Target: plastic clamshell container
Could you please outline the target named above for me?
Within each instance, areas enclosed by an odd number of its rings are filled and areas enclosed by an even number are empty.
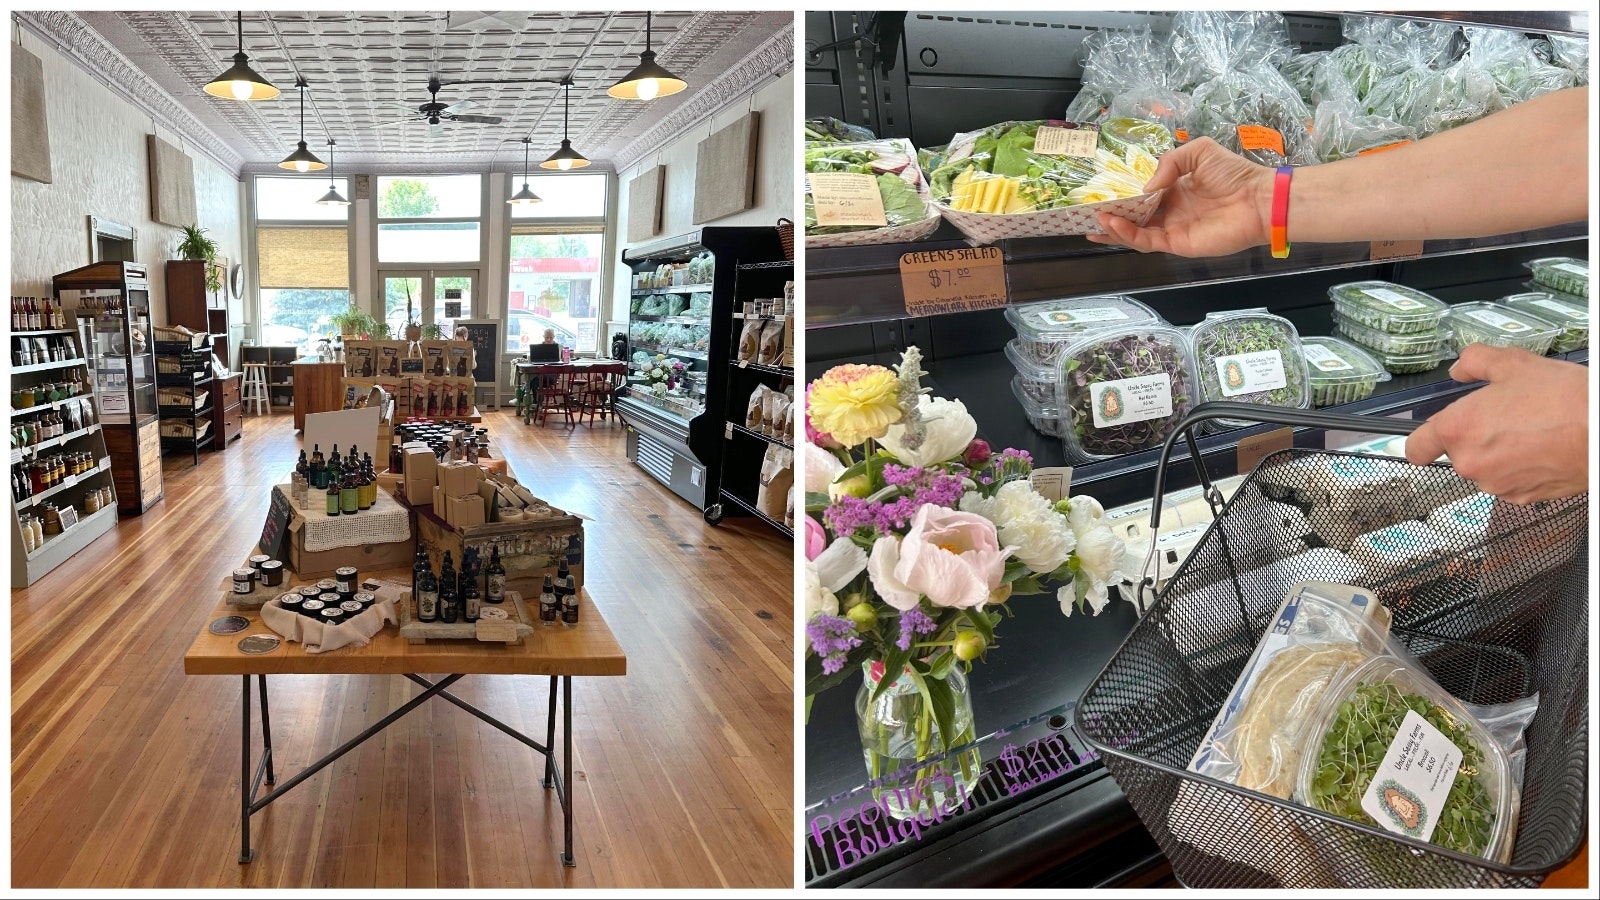
[[[1014,339],[1005,346],[1005,354],[1017,372],[1017,380],[1021,390],[1041,406],[1055,406],[1057,389],[1056,382],[1056,369],[1052,366],[1037,365],[1018,339]]]
[[[1311,406],[1309,379],[1298,332],[1291,321],[1258,309],[1209,314],[1187,332],[1201,401],[1226,401],[1304,409]],[[1255,340],[1245,342],[1238,339],[1238,328],[1267,329],[1272,334],[1271,347],[1263,347]],[[1246,420],[1212,420],[1208,430],[1257,424]]]
[[[1435,328],[1448,309],[1448,305],[1429,294],[1394,283],[1373,280],[1341,284],[1329,288],[1328,294],[1338,312],[1348,319],[1364,326],[1393,334],[1409,334],[1429,331]]]
[[[1489,302],[1473,302],[1453,306],[1446,318],[1457,352],[1473,342],[1498,347],[1517,347],[1542,355],[1547,353],[1562,329],[1544,318]]]
[[[1529,292],[1542,292],[1550,294],[1558,299],[1577,305],[1587,307],[1589,306],[1589,297],[1581,296],[1564,292],[1542,284],[1530,279],[1523,282],[1524,289]]]
[[[1084,332],[1101,328],[1162,321],[1161,317],[1150,307],[1130,297],[1122,295],[1105,295],[1065,300],[1054,300],[1007,307],[1005,315],[1018,334],[1018,350],[1039,366],[1054,366],[1065,344]]]
[[[1420,697],[1466,727],[1468,740],[1481,752],[1482,760],[1475,773],[1457,774],[1456,779],[1475,777],[1483,788],[1495,819],[1479,856],[1502,863],[1510,860],[1518,804],[1507,757],[1503,748],[1462,704],[1436,683],[1429,675],[1401,659],[1387,654],[1375,656],[1358,666],[1326,690],[1305,727],[1298,775],[1293,800],[1316,809],[1312,789],[1327,739],[1338,721],[1341,709],[1363,685],[1390,684],[1403,695]],[[1382,734],[1376,736],[1386,750],[1396,735]],[[1356,821],[1383,829],[1369,814]],[[1382,764],[1382,755],[1371,761],[1374,768]],[[1398,841],[1404,836],[1393,834]]]
[[[1373,356],[1354,344],[1333,337],[1311,336],[1302,340],[1312,391],[1313,405],[1319,407],[1355,402],[1370,397],[1379,382],[1389,381],[1392,377]]]
[[[1060,429],[1066,456],[1076,462],[1086,462],[1159,447],[1198,400],[1199,385],[1185,331],[1159,322],[1088,331],[1064,346],[1056,364],[1056,408],[1061,417]],[[1159,353],[1160,361],[1149,358]]]
[[[1588,347],[1591,316],[1586,305],[1563,299],[1549,292],[1531,292],[1502,297],[1498,303],[1546,320],[1561,327],[1561,331],[1552,344],[1551,349],[1556,352],[1568,352]]]
[[[1336,332],[1358,346],[1371,352],[1383,368],[1395,375],[1410,374],[1431,371],[1445,360],[1454,358],[1456,354],[1449,342],[1449,330],[1444,330],[1423,335],[1397,336],[1375,331],[1347,321],[1335,314]],[[1366,341],[1375,335],[1371,344]]]
[[[1531,272],[1536,283],[1567,293],[1586,298],[1589,296],[1589,263],[1585,260],[1573,258],[1550,257],[1531,260],[1523,265]]]
[[[1061,433],[1059,418],[1056,408],[1042,404],[1028,395],[1021,384],[1021,375],[1014,377],[1011,382],[1013,393],[1022,407],[1030,425],[1037,431],[1050,436],[1059,437]]]

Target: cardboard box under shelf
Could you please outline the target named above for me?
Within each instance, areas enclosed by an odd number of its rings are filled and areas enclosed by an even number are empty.
[[[566,556],[570,571],[579,589],[584,585],[584,551],[582,520],[568,513],[545,519],[490,523],[460,528],[451,527],[431,506],[413,506],[414,533],[421,546],[425,547],[437,573],[445,550],[451,552],[453,563],[458,569],[465,547],[478,547],[481,563],[486,566],[490,559],[492,546],[501,546],[501,563],[507,574],[507,588],[535,598],[541,593],[544,574],[556,575],[561,555]]]
[[[301,580],[313,580],[332,576],[337,568],[344,566],[354,566],[363,573],[386,568],[407,568],[413,560],[415,549],[414,539],[312,552],[304,551],[303,529],[297,516],[289,525],[288,552],[288,565]]]

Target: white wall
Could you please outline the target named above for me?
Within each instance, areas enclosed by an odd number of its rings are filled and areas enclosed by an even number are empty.
[[[630,271],[620,263],[620,250],[627,248],[628,182],[652,165],[666,166],[661,231],[646,244],[692,231],[702,225],[732,226],[775,225],[779,217],[793,218],[794,69],[777,78],[766,81],[754,94],[741,97],[664,145],[659,152],[645,157],[618,175],[617,238],[619,251],[613,258],[618,260],[612,279],[612,319],[625,321],[629,307]],[[701,224],[693,221],[694,189],[698,143],[753,109],[760,113],[755,206],[741,213]]]
[[[21,31],[21,45],[42,60],[54,183],[43,184],[15,176],[11,177],[11,293],[45,297],[54,275],[89,264],[88,214],[138,229],[137,260],[149,266],[154,320],[166,323],[164,265],[181,236],[180,229],[150,221],[147,135],[153,133],[186,151],[194,162],[197,222],[219,246],[219,254],[236,263],[244,258],[241,228],[241,186],[237,178],[190,147],[185,137],[157,127],[150,117],[116,95],[29,32]]]

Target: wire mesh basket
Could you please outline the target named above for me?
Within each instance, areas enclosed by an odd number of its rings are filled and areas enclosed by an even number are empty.
[[[1402,459],[1289,449],[1266,457],[1249,476],[1080,701],[1077,722],[1184,883],[1197,887],[1531,888],[1577,853],[1585,830],[1588,710],[1588,496],[1521,507],[1494,500],[1486,526],[1473,527],[1430,514],[1478,491],[1448,465],[1412,466]],[[1190,772],[1188,763],[1292,585],[1307,578],[1359,584],[1376,593],[1393,614],[1392,632],[1442,686],[1463,702],[1495,705],[1538,693],[1538,713],[1524,733],[1527,755],[1510,862],[1500,863],[1456,852]],[[1185,434],[1198,469],[1200,454],[1188,427],[1217,416],[1368,432],[1409,433],[1419,422],[1208,403],[1193,410],[1166,445],[1157,472],[1155,495],[1162,497],[1166,462],[1179,433]],[[1366,510],[1360,525],[1427,519],[1446,544],[1443,550],[1402,564],[1355,563],[1341,549],[1354,510]],[[1319,475],[1329,464],[1354,462],[1371,480],[1371,491],[1331,489]],[[1305,509],[1312,535],[1284,534],[1274,506],[1286,501]]]

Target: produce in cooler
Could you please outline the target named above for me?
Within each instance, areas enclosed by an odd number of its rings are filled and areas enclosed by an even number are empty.
[[[1379,382],[1391,380],[1391,376],[1376,359],[1356,345],[1332,337],[1312,336],[1303,339],[1303,349],[1307,364],[1314,406],[1321,407],[1354,402],[1370,397]]]
[[[864,175],[874,178],[882,201],[886,222],[885,226],[843,225],[818,225],[809,178],[806,183],[805,210],[805,233],[809,235],[838,234],[915,224],[939,215],[929,202],[926,184],[917,165],[915,151],[910,142],[902,139],[871,141],[873,142],[809,144],[803,153],[806,174],[835,173]]]
[[[1408,374],[1432,370],[1442,360],[1454,357],[1448,329],[1438,327],[1425,332],[1397,335],[1374,329],[1352,322],[1336,312],[1333,317],[1336,332],[1358,346],[1372,353],[1381,365],[1392,374]]]
[[[1524,265],[1533,273],[1533,278],[1536,283],[1554,290],[1586,299],[1589,295],[1589,267],[1587,261],[1573,258],[1560,258],[1552,257],[1533,260]]]
[[[1006,307],[1005,317],[1018,334],[1017,352],[1038,367],[1052,371],[1066,344],[1086,331],[1107,327],[1117,327],[1162,321],[1158,313],[1141,302],[1125,295],[1107,295],[1066,300],[1054,300]]]
[[[874,141],[878,138],[871,130],[861,126],[848,123],[833,117],[816,117],[806,119],[804,123],[804,141],[808,143],[833,143]]]
[[[1030,425],[1040,433],[1055,437],[1061,436],[1061,429],[1058,410],[1052,405],[1045,405],[1030,395],[1023,387],[1021,376],[1014,376],[1011,382],[1012,391],[1021,406]]]
[[[1056,406],[1061,416],[1061,429],[1067,456],[1077,461],[1087,461],[1159,447],[1190,409],[1195,399],[1194,367],[1183,331],[1170,326],[1148,323],[1087,332],[1063,349],[1058,366]]]
[[[1530,292],[1506,296],[1496,302],[1500,304],[1544,319],[1560,327],[1561,331],[1551,346],[1551,351],[1564,353],[1588,347],[1589,332],[1589,311],[1586,306],[1560,298],[1549,292]]]
[[[1424,333],[1435,330],[1448,308],[1447,304],[1423,292],[1397,284],[1376,280],[1341,284],[1331,287],[1328,292],[1337,312],[1347,320],[1375,330],[1395,335]],[[1379,348],[1392,352],[1400,348]]]
[[[1121,154],[1097,145],[1093,157],[1060,156],[1038,153],[1034,148],[1041,125],[1072,130],[1078,126],[1063,122],[1028,121],[1003,123],[955,136],[929,176],[933,199],[955,211],[994,214],[1016,214],[1138,196],[1157,168],[1156,157],[1138,145],[1129,144]]]
[[[1190,334],[1193,361],[1200,385],[1200,398],[1205,401],[1225,401],[1303,409],[1310,405],[1309,380],[1298,333],[1289,321],[1260,309],[1210,314],[1193,328]],[[1224,419],[1217,423],[1224,427],[1240,427],[1254,422]]]
[[[1452,332],[1455,348],[1459,353],[1467,344],[1480,343],[1498,347],[1518,347],[1540,355],[1546,354],[1561,331],[1561,327],[1535,315],[1488,302],[1475,302],[1452,306],[1444,321]]]

